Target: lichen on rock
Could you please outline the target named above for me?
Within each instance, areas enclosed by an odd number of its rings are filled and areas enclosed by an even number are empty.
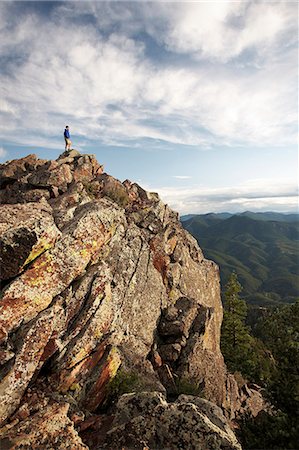
[[[105,423],[103,435],[96,439],[108,448],[118,448],[117,439],[121,433],[124,446],[159,448],[240,448],[216,405],[180,397],[176,403],[168,403],[163,395],[168,394],[174,401],[179,394],[178,381],[187,380],[206,396],[206,400],[223,408],[230,421],[246,403],[247,410],[262,408],[262,403],[246,401],[250,393],[239,390],[233,377],[227,372],[220,349],[220,331],[222,315],[218,266],[206,260],[196,242],[181,226],[177,215],[154,194],[127,180],[123,183],[102,172],[103,168],[94,157],[71,150],[62,154],[56,161],[40,160],[33,155],[0,166],[2,180],[0,195],[2,218],[0,224],[0,243],[2,250],[1,274],[3,279],[0,306],[0,395],[2,400],[0,408],[0,444],[9,448],[22,448],[22,439],[28,448],[86,449],[77,432],[82,432],[85,440],[97,421]],[[142,382],[137,385],[147,392],[141,399],[139,392],[130,395],[130,413],[120,413],[124,399],[115,408],[115,403],[107,404],[111,382],[117,373],[137,373]],[[153,411],[153,418],[149,417],[146,408]],[[111,418],[116,409],[116,419]]]
[[[107,434],[103,448],[109,449],[114,448],[143,448],[160,449],[177,448],[197,450],[203,448],[209,450],[218,450],[222,449],[233,450],[241,450],[241,447],[229,426],[220,408],[215,407],[209,401],[204,401],[204,409],[198,399],[190,396],[181,396],[178,402],[168,403],[161,393],[153,392],[143,392],[139,394],[123,395],[118,402],[114,421],[110,430]]]

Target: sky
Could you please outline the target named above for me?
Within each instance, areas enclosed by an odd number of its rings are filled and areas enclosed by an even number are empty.
[[[22,157],[32,152],[43,158],[56,159],[64,150],[63,129],[69,124],[73,147],[84,153],[93,153],[108,173],[121,180],[130,179],[148,190],[158,192],[161,198],[180,214],[218,212],[265,211],[298,212],[298,5],[297,1],[243,1],[148,2],[144,1],[125,2],[121,1],[95,2],[83,1],[48,2],[0,1],[0,162]]]

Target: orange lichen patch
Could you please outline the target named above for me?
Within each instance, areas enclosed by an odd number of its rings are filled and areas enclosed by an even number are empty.
[[[55,323],[52,311],[47,311],[40,316],[32,326],[26,336],[22,347],[20,351],[17,355],[13,366],[6,376],[2,380],[0,384],[0,423],[6,419],[12,413],[19,403],[27,387],[39,364],[40,359],[44,349],[52,333]]]
[[[17,369],[15,372],[15,378],[17,381],[20,377],[21,379],[22,373],[23,372],[18,371]]]
[[[57,341],[55,338],[51,338],[47,344],[41,357],[40,360],[43,362],[50,358],[55,352],[58,348]]]
[[[150,242],[150,250],[152,251],[153,259],[153,264],[157,271],[161,274],[163,281],[164,284],[167,285],[167,267],[169,262],[169,258],[166,254],[163,248],[162,243],[159,239],[155,237]]]
[[[155,253],[153,258],[153,262],[154,266],[162,276],[164,282],[166,278],[167,267],[167,263],[165,258],[164,255],[163,255],[159,253]]]
[[[105,234],[102,239],[94,240],[90,242],[85,244],[80,251],[80,256],[85,257],[83,258],[90,257],[91,260],[95,260],[99,253],[102,249],[103,245],[107,243],[111,238],[111,232],[110,234],[109,232]]]
[[[70,370],[63,370],[60,375],[59,391],[63,392],[67,392],[73,386],[76,384],[79,386],[79,384],[82,380],[86,379],[88,375],[99,362],[102,358],[104,354],[106,347],[106,342],[101,342],[96,351],[86,358],[84,359]]]
[[[21,307],[25,304],[25,296],[21,296],[18,298],[11,297],[6,295],[1,301],[0,314],[0,343],[6,341],[8,334],[10,330],[9,324],[13,321],[14,325],[19,325],[22,320],[22,314],[16,314],[14,315],[13,311],[19,311]]]
[[[44,277],[47,272],[52,273],[54,269],[55,262],[53,261],[52,256],[48,251],[42,255],[40,257],[37,261],[33,263],[32,267],[27,270],[22,276],[22,281],[29,286],[34,286],[38,287],[42,285],[44,281]]]
[[[8,333],[19,325],[21,321],[27,322],[36,316],[40,312],[48,307],[54,297],[64,290],[74,279],[81,275],[87,265],[100,250],[106,241],[110,239],[111,234],[108,230],[106,231],[102,223],[97,210],[92,210],[84,216],[80,217],[73,227],[53,248],[43,254],[33,263],[31,267],[27,270],[11,284],[5,292],[0,305],[0,327],[4,333]],[[87,233],[86,226],[90,227]]]
[[[29,417],[24,416],[24,420],[20,424],[16,421],[8,427],[0,430],[0,438],[6,443],[4,448],[17,449],[25,448],[36,449],[54,448],[59,449],[68,448],[74,450],[80,450],[89,449],[83,443],[73,426],[73,424],[68,417],[69,404],[65,403],[62,404],[54,403],[45,407],[37,405],[38,412]]]
[[[89,356],[94,349],[96,347],[97,343],[108,330],[112,320],[108,320],[104,322],[101,322],[99,316],[99,309],[97,313],[93,319],[93,325],[91,322],[86,333],[82,335],[80,340],[78,340],[76,344],[70,353],[66,361],[65,367],[68,371],[71,369],[84,359]],[[75,353],[76,349],[78,351]]]
[[[97,380],[87,395],[84,404],[88,409],[89,411],[93,412],[102,404],[106,397],[107,393],[107,387],[109,383],[116,375],[117,371],[121,364],[121,359],[119,354],[116,348],[112,348],[107,356],[106,360],[103,364],[101,369],[100,374]]]
[[[94,289],[93,287],[92,296],[95,298],[101,296],[103,296],[105,292],[106,282],[106,280],[102,282],[97,284],[97,285]]]

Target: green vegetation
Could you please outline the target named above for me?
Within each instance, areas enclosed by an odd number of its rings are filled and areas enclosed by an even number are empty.
[[[267,382],[271,374],[273,364],[262,341],[252,336],[249,328],[245,323],[247,312],[247,307],[245,301],[241,299],[239,295],[242,290],[242,288],[234,271],[230,277],[226,286],[225,285],[224,315],[221,332],[221,349],[228,368],[231,372],[241,372],[242,375],[251,381],[259,382],[263,384]]]
[[[293,414],[298,413],[299,401],[299,299],[295,304],[284,306],[268,312],[263,318],[259,319],[254,331],[256,335],[260,337],[272,354],[276,364],[275,370],[272,374],[271,385],[271,400],[276,406]]]
[[[262,413],[256,418],[248,418],[243,420],[241,424],[241,438],[245,449],[293,449],[298,448],[299,436],[299,300],[296,303],[267,311],[264,316],[260,317],[254,330],[255,335],[259,337],[267,348],[274,363],[271,371],[268,375],[266,386],[266,392],[270,401],[275,408],[274,414]]]
[[[129,201],[129,197],[124,187],[114,186],[105,189],[105,195],[108,197],[120,206],[124,208],[126,207]]]
[[[196,238],[206,257],[215,261],[220,267],[222,285],[226,284],[232,271],[236,271],[243,288],[243,296],[248,304],[268,307],[276,306],[280,303],[292,303],[299,295],[298,271],[299,237],[299,228],[298,215],[286,215],[275,213],[252,213],[248,212],[240,215],[219,214],[196,215],[182,221],[183,226]]]
[[[265,394],[272,406],[272,411],[262,411],[256,418],[244,417],[240,424],[240,439],[244,449],[298,449],[299,435],[299,306],[298,260],[299,228],[298,215],[286,215],[275,213],[267,213],[257,214],[248,212],[240,215],[220,214],[210,214],[202,216],[190,216],[183,222],[183,226],[194,235],[207,257],[216,261],[220,265],[223,288],[224,316],[222,329],[221,346],[227,366],[235,375],[240,385],[246,381],[255,382],[263,386]]]
[[[243,418],[240,424],[240,438],[245,449],[295,449],[299,438],[299,318],[299,301],[290,305],[283,305],[279,308],[264,310],[263,314],[256,318],[255,324],[252,332],[245,324],[246,316],[246,303],[239,297],[242,288],[238,280],[236,273],[232,273],[225,288],[224,316],[221,339],[221,348],[227,365],[230,371],[234,372],[241,385],[246,379],[263,385],[267,398],[274,407],[271,413],[263,411],[256,418],[248,417]]]
[[[83,181],[82,183],[84,187],[86,192],[90,198],[92,200],[96,198],[99,193],[99,188],[95,183]]]
[[[242,289],[235,272],[234,271],[231,275],[225,288],[225,304],[224,315],[221,333],[221,349],[228,367],[231,372],[238,371],[244,360],[248,361],[248,353],[251,347],[251,337],[245,324],[246,312],[247,310],[245,302],[238,297]],[[241,373],[247,372],[244,367]]]
[[[288,416],[288,414],[279,411],[271,415],[265,412],[260,413],[256,418],[248,417],[244,418],[240,424],[239,436],[243,450],[271,450],[275,450],[298,449],[298,428],[296,432],[296,424],[293,419]]]
[[[189,379],[183,378],[177,378],[176,381],[177,395],[184,394],[188,395],[199,396],[204,399],[204,394],[202,386],[190,381]]]
[[[130,371],[120,368],[115,376],[110,383],[108,387],[108,397],[107,404],[111,403],[118,399],[122,395],[128,393],[134,392],[138,392],[142,391],[144,387],[144,383],[140,374],[135,371],[131,370]]]

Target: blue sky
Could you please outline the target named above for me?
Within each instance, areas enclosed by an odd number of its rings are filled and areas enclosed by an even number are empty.
[[[0,158],[2,162],[34,153],[43,158],[56,158],[63,150],[63,128],[67,123],[70,127],[73,146],[83,152],[95,154],[107,172],[123,181],[126,177],[149,190],[157,191],[164,201],[182,214],[216,211],[272,210],[285,212],[297,210],[298,160],[298,47],[298,2],[256,2],[246,0],[239,2],[220,1],[176,2],[87,2],[0,2]]]

